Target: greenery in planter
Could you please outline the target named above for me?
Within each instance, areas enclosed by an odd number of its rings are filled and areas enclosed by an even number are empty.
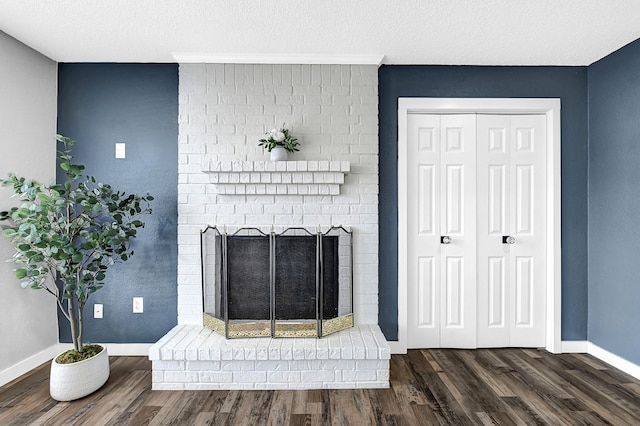
[[[10,239],[16,248],[16,252],[11,261],[18,265],[14,275],[21,281],[22,287],[43,290],[54,296],[62,313],[69,320],[75,352],[84,352],[83,339],[83,311],[90,296],[103,287],[108,267],[116,263],[128,260],[134,253],[129,242],[145,224],[138,217],[153,212],[149,204],[153,199],[152,195],[140,196],[115,190],[108,184],[98,183],[93,176],[83,175],[84,166],[72,163],[71,148],[76,142],[69,138],[58,135],[57,139],[63,148],[58,151],[59,166],[67,176],[62,183],[43,184],[10,174],[8,179],[0,179],[0,185],[13,187],[14,195],[20,198],[21,205],[0,213],[0,220],[9,222],[9,226],[3,229],[2,234]]]
[[[296,138],[292,137],[288,129],[285,128],[283,123],[283,127],[279,129],[273,129],[265,134],[267,137],[259,140],[258,146],[265,148],[270,153],[274,148],[279,146],[292,153],[300,150],[296,147],[300,145]]]

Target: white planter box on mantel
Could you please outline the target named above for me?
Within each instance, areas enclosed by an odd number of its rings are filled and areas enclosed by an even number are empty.
[[[213,184],[213,192],[220,194],[243,195],[340,195],[340,187],[344,182],[344,176],[350,172],[350,163],[346,161],[304,161],[282,161],[278,162],[264,161],[205,161],[202,167],[202,171],[208,174],[210,183]]]

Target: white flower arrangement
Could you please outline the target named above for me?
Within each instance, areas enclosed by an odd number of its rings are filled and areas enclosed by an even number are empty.
[[[296,147],[300,145],[296,138],[291,136],[289,130],[285,128],[283,123],[283,127],[278,129],[272,129],[266,133],[265,132],[266,138],[260,139],[258,145],[266,149],[270,153],[274,148],[279,146],[284,148],[287,151],[292,153],[300,150]]]

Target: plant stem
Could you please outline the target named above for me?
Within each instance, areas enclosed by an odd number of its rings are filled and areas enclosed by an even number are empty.
[[[68,311],[70,324],[71,328],[72,340],[74,345],[74,349],[80,352],[81,348],[79,344],[78,337],[78,324],[76,316],[75,307],[72,299],[68,299]]]
[[[61,299],[57,298],[57,304],[60,310],[65,317],[70,323],[71,321],[71,319],[69,317],[69,315],[65,310]]]
[[[80,349],[75,349],[82,353],[83,347],[82,341],[83,335],[83,314],[85,302],[79,300],[78,305],[78,323],[77,336],[76,341],[77,339],[77,344],[76,346]]]

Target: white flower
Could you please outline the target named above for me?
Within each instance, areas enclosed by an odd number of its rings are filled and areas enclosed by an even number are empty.
[[[277,142],[282,142],[285,138],[285,134],[281,131],[276,129],[272,129],[270,133],[270,137]]]

